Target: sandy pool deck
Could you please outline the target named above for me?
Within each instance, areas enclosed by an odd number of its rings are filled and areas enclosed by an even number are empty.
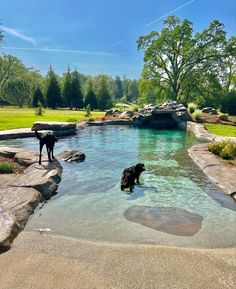
[[[11,249],[7,252],[0,255],[0,289],[36,289],[40,288],[45,289],[51,288],[60,289],[65,288],[88,289],[111,289],[115,288],[134,289],[163,289],[225,289],[236,289],[236,248],[216,249],[179,248],[149,245],[110,244],[106,243],[98,243],[83,241],[66,237],[43,233],[43,235],[37,232],[22,232],[14,242]]]

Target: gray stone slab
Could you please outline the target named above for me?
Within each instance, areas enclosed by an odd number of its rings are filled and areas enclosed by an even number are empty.
[[[38,153],[15,148],[1,147],[0,152],[2,155],[13,158],[15,161],[29,165],[25,170],[23,174],[4,176],[6,175],[1,176],[0,191],[0,250],[3,248],[9,248],[12,241],[24,227],[28,219],[29,215],[33,213],[38,204],[45,199],[49,199],[56,191],[61,178],[62,168],[59,162],[55,159],[53,162],[43,161],[42,165],[38,165]]]
[[[32,132],[30,128],[20,128],[22,129],[18,129],[6,130],[0,131],[0,140],[8,139],[23,138],[28,137],[32,137],[34,136],[34,132]]]
[[[32,130],[53,130],[51,131],[63,130],[76,129],[76,123],[64,122],[35,122],[33,125]]]
[[[219,160],[219,158],[212,153],[206,150],[208,146],[207,144],[201,144],[199,145],[195,145],[188,150],[189,155],[214,184],[221,188],[225,193],[230,195],[234,192],[236,192],[236,167],[231,167],[225,164]]]
[[[6,186],[7,184],[18,176],[18,174],[1,174],[0,177],[0,187]]]

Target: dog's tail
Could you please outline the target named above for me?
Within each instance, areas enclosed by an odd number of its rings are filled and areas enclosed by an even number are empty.
[[[37,138],[37,139],[41,140],[41,137],[37,130],[35,130],[35,134]]]

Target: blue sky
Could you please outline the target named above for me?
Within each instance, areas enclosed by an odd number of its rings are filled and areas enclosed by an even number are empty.
[[[26,65],[38,68],[44,75],[51,63],[55,71],[60,74],[66,70],[69,65],[72,70],[75,66],[81,73],[95,75],[101,73],[123,76],[125,73],[128,78],[139,78],[142,68],[142,52],[137,52],[136,41],[139,35],[143,35],[152,30],[160,30],[162,26],[162,16],[169,14],[189,19],[193,22],[195,30],[199,31],[208,26],[212,20],[217,19],[224,23],[229,36],[236,35],[236,0],[230,0],[118,0],[13,0],[2,0],[0,8],[0,17],[5,33],[5,39],[0,49],[5,52],[19,57]]]

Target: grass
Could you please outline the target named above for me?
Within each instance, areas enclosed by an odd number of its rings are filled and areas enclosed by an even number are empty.
[[[236,126],[227,125],[217,124],[205,123],[204,126],[210,133],[215,134],[220,136],[231,137],[236,137]]]
[[[6,163],[1,163],[0,166],[0,174],[9,174],[13,172],[13,169],[11,165]]]
[[[85,116],[85,111],[60,110],[56,110],[44,109],[44,115],[40,116],[35,115],[35,109],[30,109],[22,108],[23,109],[8,107],[5,108],[0,108],[0,130],[4,130],[20,128],[27,128],[32,127],[33,123],[37,121],[54,121],[79,122],[83,120],[87,120],[89,118]],[[90,117],[96,118],[104,116],[104,112],[92,112]]]

